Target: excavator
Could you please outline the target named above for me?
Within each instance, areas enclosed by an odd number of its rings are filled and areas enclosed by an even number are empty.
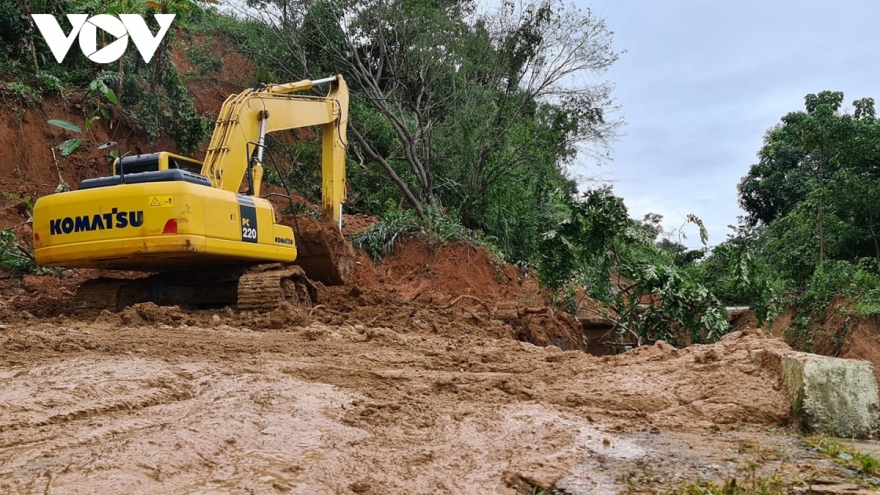
[[[166,151],[115,158],[110,176],[82,180],[77,189],[39,197],[33,209],[34,259],[39,266],[144,272],[147,276],[133,279],[106,276],[84,282],[77,291],[74,310],[118,310],[140,302],[201,307],[232,307],[248,310],[270,310],[285,302],[308,306],[316,300],[316,281],[329,285],[347,283],[351,273],[350,247],[342,236],[342,210],[346,197],[345,166],[349,95],[347,86],[341,74],[323,79],[257,86],[229,96],[221,108],[203,162]],[[322,217],[327,228],[299,239],[291,226],[280,224],[270,196],[286,196],[278,192],[260,195],[267,150],[266,137],[268,133],[320,125],[322,145]],[[321,85],[330,86],[325,97],[302,93]]]

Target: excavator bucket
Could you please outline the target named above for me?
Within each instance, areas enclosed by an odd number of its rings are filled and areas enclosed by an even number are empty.
[[[300,266],[304,271],[309,279],[331,286],[338,285],[345,285],[351,282],[353,276],[354,250],[350,243],[346,240],[336,225],[325,221],[306,217],[300,217],[294,222],[285,217],[283,224],[291,225],[294,229],[297,248],[297,257],[294,263]]]

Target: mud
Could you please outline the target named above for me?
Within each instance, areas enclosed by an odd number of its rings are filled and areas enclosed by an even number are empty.
[[[4,324],[0,336],[0,489],[13,493],[159,493],[459,493],[464,492],[517,493],[521,488],[593,482],[614,494],[633,462],[605,466],[613,449],[596,446],[605,439],[615,447],[639,441],[656,456],[679,448],[657,448],[658,439],[699,447],[698,434],[688,441],[683,432],[746,424],[786,426],[789,408],[775,375],[747,358],[748,350],[783,344],[755,333],[734,333],[716,345],[678,350],[662,343],[619,356],[603,358],[496,337],[478,327],[437,332],[415,324],[326,324],[314,313],[255,315],[223,311],[194,313],[142,304],[119,314],[103,313],[91,321],[66,318]],[[743,467],[733,460],[714,470],[714,458],[695,455],[688,466],[666,460],[682,478],[726,474]],[[712,441],[734,447],[738,432]],[[591,466],[604,457],[600,478]]]
[[[880,320],[876,317],[867,317],[851,323],[839,331],[843,334],[837,339],[843,342],[840,346],[839,357],[865,360],[873,363],[875,374],[880,381]]]
[[[405,300],[432,303],[447,302],[461,295],[471,297],[469,305],[478,305],[477,300],[494,304],[499,301],[512,305],[537,305],[549,303],[549,295],[541,292],[535,278],[511,265],[495,258],[488,250],[462,242],[457,242],[442,246],[433,246],[420,242],[406,242],[396,245],[393,253],[377,264],[366,252],[358,252],[355,271],[355,281],[358,285],[384,291]]]

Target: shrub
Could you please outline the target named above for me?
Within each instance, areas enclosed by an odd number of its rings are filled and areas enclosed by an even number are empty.
[[[381,221],[374,224],[367,230],[353,236],[352,241],[355,247],[366,251],[372,255],[376,263],[380,263],[382,258],[388,254],[393,255],[395,243],[407,237],[415,237],[424,239],[430,244],[438,244],[442,245],[458,241],[465,241],[475,245],[485,247],[499,259],[503,257],[491,241],[480,232],[467,229],[454,217],[444,215],[431,207],[425,210],[426,219],[420,219],[414,210],[404,210],[400,211],[390,210]]]
[[[4,229],[0,231],[0,269],[10,272],[19,273],[31,273],[36,267],[33,259],[22,250],[14,233],[11,229]]]

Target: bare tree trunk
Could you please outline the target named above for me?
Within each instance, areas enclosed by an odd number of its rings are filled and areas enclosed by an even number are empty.
[[[38,61],[35,48],[34,37],[36,31],[32,16],[32,5],[30,0],[23,0],[20,4],[24,13],[27,24],[27,34],[22,41],[23,42],[25,51],[31,56],[31,60],[35,68],[38,68]]]
[[[822,264],[824,260],[824,235],[823,212],[823,200],[824,192],[823,167],[825,159],[823,154],[819,162],[819,172],[818,174],[820,194],[818,200],[818,222],[820,242],[819,249],[819,263]]]
[[[375,161],[381,165],[392,180],[402,191],[410,204],[414,207],[420,219],[424,221],[426,219],[421,202],[415,196],[405,182],[401,179],[388,162],[375,151],[366,141],[364,137],[354,128],[350,128],[350,132],[362,149],[368,156],[371,160]]]
[[[118,63],[118,69],[119,79],[117,87],[117,91],[116,98],[117,96],[117,101],[121,101],[123,88],[124,68],[123,61],[125,57],[123,56],[119,58]]]

